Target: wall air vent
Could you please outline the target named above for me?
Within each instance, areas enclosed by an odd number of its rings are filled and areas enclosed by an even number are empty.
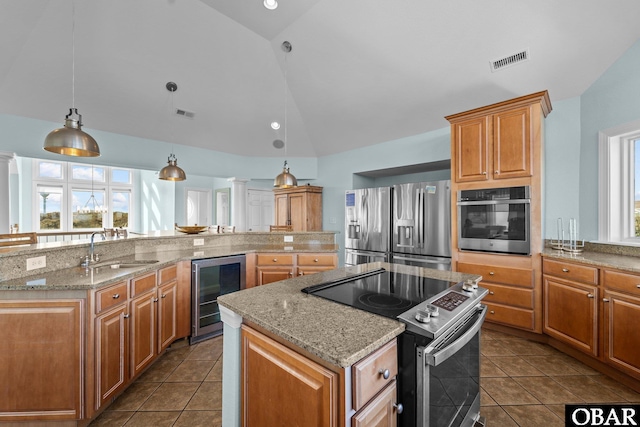
[[[194,118],[195,114],[196,113],[188,111],[181,109],[176,109],[174,113],[178,116],[187,118],[192,119]]]
[[[529,49],[527,49],[511,55],[490,61],[491,71],[494,72],[504,69],[522,62],[529,61],[530,57]]]

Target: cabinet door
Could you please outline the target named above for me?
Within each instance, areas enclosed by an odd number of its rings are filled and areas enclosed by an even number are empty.
[[[293,277],[293,266],[277,267],[271,267],[273,266],[266,267],[258,266],[256,268],[258,285],[262,285],[274,282],[288,279]]]
[[[390,384],[378,395],[361,410],[352,417],[352,427],[395,427],[397,423],[396,398],[396,383],[395,380]]]
[[[506,179],[520,177],[527,177],[532,175],[532,156],[531,133],[530,112],[529,107],[524,107],[494,114],[493,119],[493,179]]]
[[[178,286],[177,281],[172,281],[158,288],[158,353],[164,351],[171,343],[177,339],[177,292]]]
[[[297,232],[303,231],[307,231],[306,197],[306,193],[295,193],[289,195],[289,219],[292,226],[292,231]]]
[[[100,407],[121,391],[128,381],[128,332],[128,323],[126,305],[95,318],[95,340],[96,368],[95,372],[96,384],[96,410],[100,409]]]
[[[584,352],[594,356],[598,356],[598,328],[597,315],[598,287],[586,285],[575,282],[566,281],[545,275],[543,279],[544,287],[544,317],[543,328],[546,333]]]
[[[275,213],[274,217],[275,225],[289,225],[289,207],[288,198],[287,194],[279,194],[275,196],[275,201],[274,205],[275,209]]]
[[[0,352],[0,422],[46,420],[55,425],[55,420],[78,420],[82,414],[82,391],[84,366],[84,341],[85,331],[84,302],[80,300],[32,300],[30,301],[0,301],[0,341],[2,345]]]
[[[156,292],[150,292],[139,297],[131,301],[130,306],[130,313],[131,371],[131,377],[135,377],[147,367],[153,360],[156,354],[156,313],[157,301]]]
[[[488,171],[489,169],[489,143],[491,128],[490,117],[480,117],[457,123],[453,127],[453,134],[454,136],[453,147],[455,151],[452,158],[455,159],[455,164],[453,164],[456,182],[477,181],[483,181],[489,179]]]
[[[616,292],[605,290],[604,295],[604,356],[606,362],[640,379],[640,352],[637,345],[640,341],[640,330],[638,326],[640,322],[640,298]]]
[[[243,325],[242,330],[242,374],[241,389],[242,417],[244,426],[289,426],[326,427],[338,425],[338,391],[339,387],[338,374],[320,365],[273,340]]]
[[[316,267],[298,266],[296,269],[296,276],[301,276],[314,274],[319,272],[328,271],[333,269],[336,267]]]

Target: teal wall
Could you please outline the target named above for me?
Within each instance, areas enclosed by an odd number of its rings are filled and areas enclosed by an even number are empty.
[[[543,233],[545,238],[556,238],[556,218],[578,218],[582,237],[587,240],[597,239],[598,191],[598,131],[640,119],[640,41],[633,46],[579,97],[558,101],[554,101],[554,93],[550,93],[553,109],[545,121],[545,129]],[[229,177],[248,178],[247,188],[270,188],[274,177],[282,169],[282,158],[261,158],[235,155],[98,131],[85,128],[99,142],[103,155],[95,163],[141,169],[140,178],[144,192],[140,208],[150,207],[151,211],[140,218],[140,228],[145,229],[167,229],[184,219],[184,187],[222,188],[231,186],[223,180]],[[362,172],[450,159],[450,133],[448,127],[430,132],[319,158],[289,158],[290,169],[302,185],[309,183],[324,187],[323,225],[325,230],[339,231],[337,240],[342,246],[344,214],[343,203],[344,191],[348,189],[390,185],[408,180],[439,179],[447,175],[446,171],[374,179],[358,175]],[[47,133],[62,124],[0,114],[0,151],[14,152],[19,156],[60,160],[61,156],[45,152],[41,146]],[[166,164],[166,158],[172,150],[189,176],[187,182],[175,184],[158,181],[155,173]],[[31,168],[22,162],[20,193],[29,188]],[[21,200],[20,216],[22,221],[31,216],[30,204]]]

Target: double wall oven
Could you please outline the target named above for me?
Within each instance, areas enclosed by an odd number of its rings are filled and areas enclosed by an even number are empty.
[[[398,401],[404,407],[398,416],[398,425],[402,427],[438,427],[445,426],[466,427],[473,426],[480,418],[480,329],[486,315],[487,307],[479,303],[488,290],[478,287],[476,282],[459,283],[380,269],[305,288],[304,292],[383,316],[396,319],[406,324],[406,330],[399,338],[398,371]]]
[[[465,250],[529,255],[531,251],[530,234],[530,186],[525,186],[468,190],[459,190],[457,204],[458,210],[458,249]]]

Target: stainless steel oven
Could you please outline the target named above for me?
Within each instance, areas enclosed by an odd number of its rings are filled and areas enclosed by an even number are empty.
[[[525,186],[468,190],[458,190],[458,249],[466,250],[529,255],[531,251],[530,234],[530,186]]]

